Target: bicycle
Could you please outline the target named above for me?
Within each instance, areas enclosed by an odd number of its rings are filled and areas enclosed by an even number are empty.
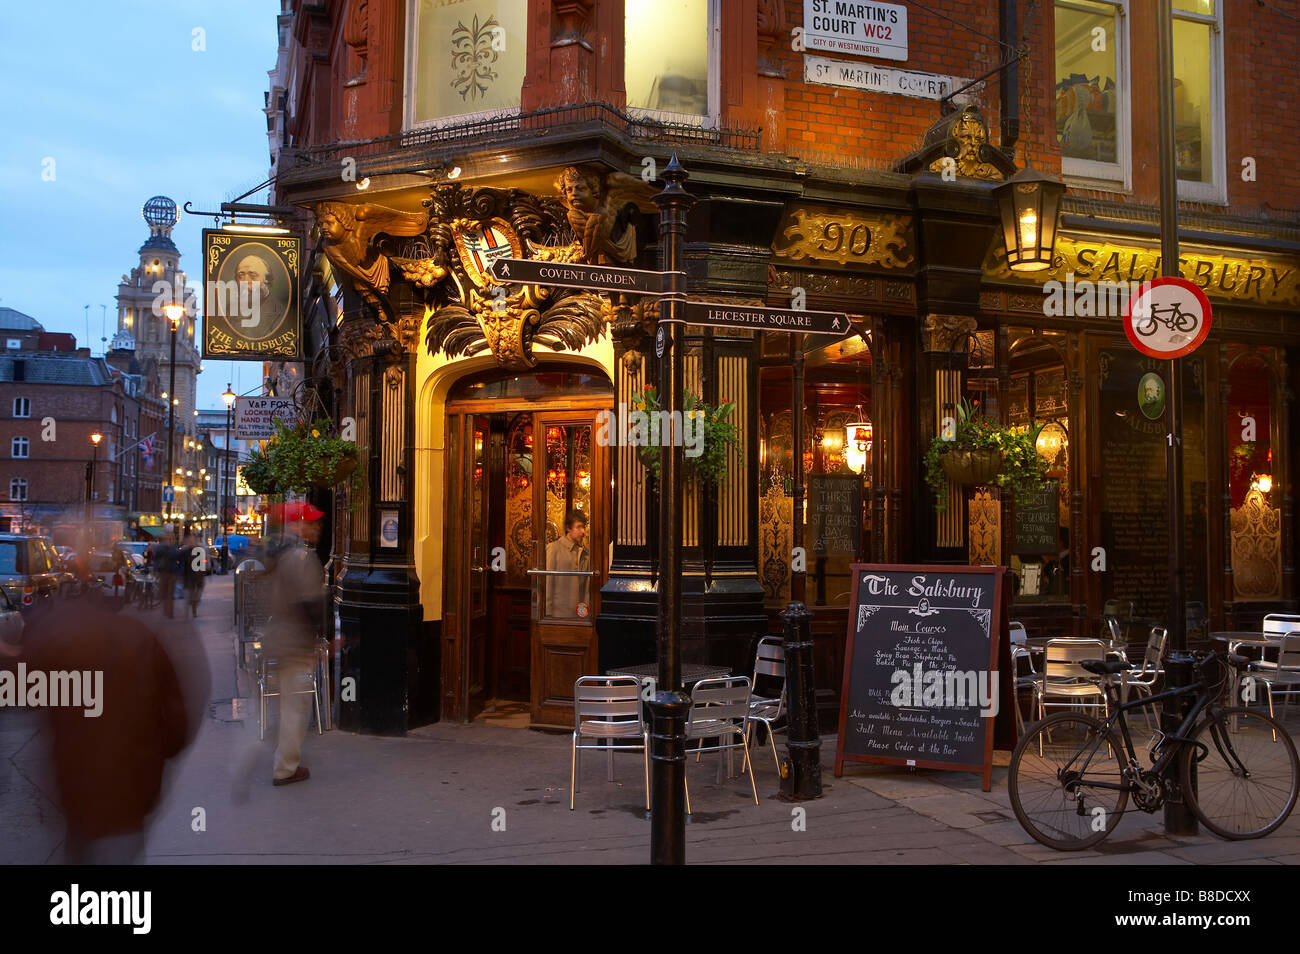
[[[1272,717],[1243,707],[1221,706],[1219,700],[1232,669],[1248,662],[1244,657],[1218,652],[1196,654],[1197,682],[1121,704],[1111,678],[1128,668],[1126,661],[1085,660],[1082,665],[1087,671],[1107,677],[1104,683],[1109,715],[1103,719],[1076,712],[1058,712],[1031,726],[1013,750],[1008,781],[1011,804],[1019,823],[1037,842],[1062,851],[1082,850],[1104,841],[1119,823],[1131,795],[1137,808],[1149,814],[1162,808],[1169,794],[1166,772],[1178,758],[1178,785],[1187,806],[1205,827],[1226,840],[1261,838],[1277,829],[1290,814],[1300,793],[1300,760],[1288,732]],[[1150,753],[1151,769],[1140,767],[1125,714],[1192,695],[1191,708],[1173,735],[1157,732],[1158,740]]]
[[[1134,326],[1135,332],[1144,337],[1149,336],[1155,332],[1157,321],[1164,325],[1168,330],[1186,333],[1196,329],[1198,322],[1196,316],[1181,309],[1181,302],[1176,302],[1167,308],[1160,309],[1151,304],[1145,318]],[[1170,317],[1162,317],[1167,313]]]
[[[141,610],[150,610],[156,606],[158,601],[157,581],[153,573],[140,573],[135,582],[135,588],[136,600]]]

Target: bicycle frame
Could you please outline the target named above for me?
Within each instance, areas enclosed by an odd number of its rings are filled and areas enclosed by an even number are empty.
[[[1108,699],[1114,702],[1111,714],[1103,721],[1100,739],[1089,751],[1082,767],[1076,771],[1081,781],[1101,745],[1108,745],[1117,720],[1127,759],[1125,770],[1137,763],[1137,754],[1125,717],[1126,713],[1152,706],[1156,703],[1192,694],[1198,695],[1190,710],[1174,734],[1163,736],[1156,748],[1163,748],[1166,740],[1176,743],[1160,754],[1151,767],[1151,773],[1163,776],[1188,739],[1187,735],[1202,714],[1215,704],[1214,695],[1199,682],[1192,685],[1170,689],[1126,703],[1119,703],[1112,698],[1114,686],[1108,683],[1104,688]],[[1085,783],[1091,788],[1130,792],[1136,789],[1126,774],[1120,784],[1091,779]],[[1232,760],[1241,765],[1234,752]],[[1084,754],[1082,748],[1075,759]]]

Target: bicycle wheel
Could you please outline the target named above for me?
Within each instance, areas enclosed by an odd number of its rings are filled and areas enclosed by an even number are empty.
[[[1104,840],[1117,825],[1127,803],[1127,790],[1094,787],[1090,781],[1119,785],[1122,781],[1122,745],[1113,731],[1108,742],[1102,736],[1104,725],[1095,718],[1075,713],[1057,713],[1031,726],[1012,754],[1008,782],[1011,805],[1020,824],[1038,842],[1058,850],[1069,851],[1085,849]]]
[[[1186,802],[1198,819],[1209,829],[1225,839],[1242,840],[1263,837],[1278,828],[1290,814],[1300,792],[1300,759],[1285,727],[1261,712],[1236,707],[1217,710],[1200,723],[1180,759],[1180,778]],[[1195,768],[1195,786],[1191,775]]]
[[[1146,318],[1135,325],[1135,331],[1140,335],[1144,337],[1149,336],[1155,332],[1156,328],[1156,319],[1152,316],[1147,316]]]

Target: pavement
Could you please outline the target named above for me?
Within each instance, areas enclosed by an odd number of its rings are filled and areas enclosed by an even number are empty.
[[[173,634],[201,641],[210,667],[212,689],[205,719],[193,744],[171,764],[165,793],[150,825],[144,862],[158,864],[381,863],[527,863],[632,864],[648,862],[650,830],[639,754],[615,756],[616,782],[607,781],[604,756],[586,757],[574,812],[569,810],[569,736],[530,731],[506,717],[467,724],[435,724],[392,739],[310,728],[302,758],[313,774],[302,784],[271,786],[274,725],[259,745],[252,687],[235,666],[231,576],[209,578],[197,621],[164,621],[158,608],[142,615]],[[686,828],[687,859],[699,863],[920,864],[1284,864],[1300,861],[1300,812],[1265,840],[1229,843],[1207,834],[1174,838],[1162,833],[1160,815],[1127,814],[1111,837],[1093,850],[1064,854],[1034,843],[1015,820],[1007,798],[1007,752],[996,752],[992,791],[983,793],[979,775],[858,764],[833,777],[834,734],[823,736],[824,798],[792,805],[775,798],[779,783],[769,749],[753,749],[760,804],[755,806],[745,778],[717,782],[716,755],[687,763],[694,813]],[[41,712],[0,708],[0,863],[61,863],[64,827],[49,772],[48,735]],[[237,765],[250,753],[257,767],[245,801],[237,799]]]

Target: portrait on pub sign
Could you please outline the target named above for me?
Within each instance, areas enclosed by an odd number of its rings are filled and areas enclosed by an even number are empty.
[[[301,237],[293,235],[247,235],[217,230],[204,230],[204,356],[237,359],[298,358],[300,350],[299,291]]]

